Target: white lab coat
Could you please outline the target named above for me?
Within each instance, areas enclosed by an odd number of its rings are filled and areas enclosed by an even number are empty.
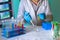
[[[19,9],[18,13],[17,18],[22,18],[23,20],[24,11],[26,11],[30,13],[30,15],[32,18],[33,23],[37,23],[37,18],[36,20],[35,12],[30,1],[31,0],[21,0],[19,7]],[[48,0],[44,0],[39,7],[38,11],[37,12],[37,16],[40,12],[41,13],[45,12],[46,15],[50,15],[51,14],[50,11],[49,7]]]

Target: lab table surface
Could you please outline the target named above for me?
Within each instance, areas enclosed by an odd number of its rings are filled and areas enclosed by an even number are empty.
[[[53,40],[52,33],[52,31],[50,30],[45,30],[41,27],[40,26],[38,31],[38,27],[32,28],[31,27],[29,28],[28,26],[27,30],[28,30],[26,34],[14,37],[10,38],[6,38],[1,36],[1,29],[0,32],[0,40]],[[37,31],[36,32],[36,30],[37,30]]]

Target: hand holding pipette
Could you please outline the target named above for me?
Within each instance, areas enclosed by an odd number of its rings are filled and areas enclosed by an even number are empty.
[[[32,24],[34,28],[34,24],[31,17],[29,13],[25,11],[24,17],[25,21]]]

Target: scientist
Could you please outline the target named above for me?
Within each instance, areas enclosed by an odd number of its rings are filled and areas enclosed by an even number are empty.
[[[53,18],[49,7],[48,0],[21,0],[19,5],[19,9],[18,13],[17,18],[24,19],[25,22],[31,22],[31,20],[34,24],[35,25],[41,26],[41,23],[44,21],[52,21]],[[43,17],[41,18],[37,15],[41,15],[39,14],[45,14],[44,18],[45,16],[45,20]],[[43,20],[42,21],[42,19],[43,19]]]

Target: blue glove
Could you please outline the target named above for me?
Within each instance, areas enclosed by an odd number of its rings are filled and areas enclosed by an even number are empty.
[[[31,18],[32,19],[28,12],[25,11],[24,14],[24,18],[26,22],[30,23]]]
[[[42,20],[46,19],[45,18],[45,13],[41,13],[37,15],[39,16],[38,17]]]

